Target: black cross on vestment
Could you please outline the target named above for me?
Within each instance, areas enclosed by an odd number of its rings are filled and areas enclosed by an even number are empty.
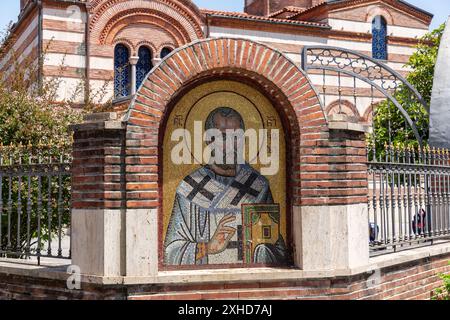
[[[243,229],[242,225],[238,225],[237,228],[237,241],[230,241],[228,244],[227,249],[238,249],[237,258],[238,261],[242,261],[243,259]]]
[[[212,179],[208,176],[205,176],[201,182],[197,183],[191,176],[188,176],[183,180],[190,185],[193,189],[187,197],[188,200],[191,201],[195,198],[198,193],[202,194],[204,197],[211,201],[214,199],[214,194],[207,190],[205,188],[206,184]]]
[[[233,187],[238,189],[239,191],[231,203],[234,206],[238,205],[244,196],[248,194],[253,196],[256,197],[259,195],[259,192],[250,187],[258,177],[258,175],[254,173],[252,173],[248,179],[244,184],[235,181],[230,185]]]

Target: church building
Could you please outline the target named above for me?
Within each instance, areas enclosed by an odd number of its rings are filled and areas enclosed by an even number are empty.
[[[49,294],[79,297],[142,299],[301,299],[305,298],[354,299],[428,299],[431,291],[442,285],[438,274],[450,272],[449,152],[398,148],[376,136],[380,126],[390,143],[394,132],[404,133],[421,147],[423,142],[416,121],[417,112],[407,112],[409,103],[429,108],[420,94],[405,78],[410,70],[405,66],[429,28],[433,15],[402,0],[244,0],[242,13],[200,9],[192,0],[22,0],[20,17],[12,29],[12,50],[0,60],[0,69],[6,79],[14,64],[27,58],[39,64],[39,81],[59,79],[58,100],[73,99],[81,109],[86,102],[112,103],[113,110],[85,115],[84,123],[74,124],[70,163],[63,163],[70,176],[70,201],[54,201],[66,205],[70,231],[70,246],[66,253],[61,249],[58,258],[71,259],[62,263],[80,268],[82,291],[59,290],[66,287],[67,271],[36,272],[36,276],[50,277]],[[378,126],[382,108],[379,102],[388,99],[388,110],[404,117],[404,125],[391,126],[392,116]],[[8,212],[12,213],[11,181],[27,182],[12,166],[0,180],[9,187]],[[38,182],[54,165],[51,158],[42,171],[31,169]],[[7,290],[29,292],[16,285],[6,276]],[[53,259],[51,244],[57,242],[48,237],[47,259]],[[411,94],[397,95],[399,88]],[[43,203],[51,208],[51,198]]]
[[[112,101],[117,108],[126,107],[150,70],[175,49],[200,39],[225,37],[242,38],[262,43],[282,52],[296,64],[301,65],[303,47],[311,45],[322,45],[353,50],[383,61],[390,67],[404,76],[409,70],[404,65],[414,51],[420,37],[427,32],[432,18],[431,14],[402,0],[245,0],[243,12],[231,12],[200,9],[190,0],[89,0],[68,1],[48,0],[20,0],[21,13],[12,31],[16,39],[13,48],[20,61],[26,57],[37,59],[43,54],[41,77],[47,79],[58,77],[61,84],[58,90],[58,99],[73,99],[81,105],[88,94],[101,102]],[[373,103],[367,86],[358,83],[356,91],[345,80],[338,86],[338,77],[331,75],[323,76],[318,72],[312,72],[309,77],[324,97],[326,113],[330,114],[337,111],[337,99],[341,101],[339,110],[361,122],[369,122]],[[11,65],[8,60],[12,55],[2,58],[0,69],[5,72]]]

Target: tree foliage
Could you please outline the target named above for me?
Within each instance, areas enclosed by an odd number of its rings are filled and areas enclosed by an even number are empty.
[[[70,175],[53,176],[49,173],[54,164],[59,163],[62,158],[67,159],[71,152],[72,136],[70,125],[80,123],[84,113],[111,108],[110,102],[103,104],[95,103],[104,99],[108,82],[101,88],[95,91],[87,90],[83,78],[73,92],[72,97],[64,101],[57,98],[62,82],[60,77],[43,78],[40,72],[41,68],[40,63],[45,57],[46,47],[41,57],[24,58],[13,51],[14,36],[9,29],[0,35],[0,61],[3,57],[8,63],[8,67],[0,71],[0,223],[0,252],[27,252],[30,246],[36,251],[38,236],[41,240],[40,249],[46,250],[45,242],[59,234],[59,226],[67,226],[70,221],[70,200],[71,186]],[[83,108],[80,108],[80,94],[84,97]],[[64,60],[59,68],[61,73],[65,70]],[[16,169],[25,173],[21,176],[14,173]],[[35,172],[31,169],[30,162],[39,172]],[[38,235],[38,223],[41,227]]]
[[[443,283],[442,287],[439,288],[435,290],[433,295],[432,300],[450,300],[450,274],[440,274],[440,278],[442,279]],[[450,260],[448,264],[450,265]]]
[[[39,75],[39,59],[23,58],[17,55],[10,47],[11,35],[6,31],[6,38],[3,39],[1,48],[2,56],[8,58],[9,67],[0,72],[0,143],[4,145],[33,144],[48,144],[52,142],[68,142],[70,138],[70,124],[81,122],[83,111],[73,109],[69,101],[61,103],[56,102],[56,96],[59,88],[58,79],[53,78],[43,82]]]
[[[407,123],[405,118],[392,102],[386,100],[377,105],[374,115],[373,123],[374,131],[370,138],[370,144],[375,143],[378,157],[383,155],[385,145],[393,145],[403,147],[418,147],[418,142],[411,128]],[[425,35],[420,41],[416,51],[410,58],[406,66],[413,70],[407,75],[407,80],[412,86],[416,88],[428,105],[430,104],[433,84],[434,72],[440,43],[445,27],[445,23],[438,28]],[[402,84],[394,95],[395,98],[409,115],[415,124],[419,134],[425,143],[427,142],[429,129],[429,117],[428,112],[413,96],[409,89]]]

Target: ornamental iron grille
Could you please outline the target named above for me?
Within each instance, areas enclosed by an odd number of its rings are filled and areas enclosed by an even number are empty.
[[[138,90],[142,83],[145,79],[146,75],[150,72],[153,67],[152,62],[152,55],[150,49],[146,47],[140,47],[138,53],[139,59],[136,68],[136,89]]]
[[[321,79],[322,85],[318,90],[324,107],[338,102],[338,113],[344,113],[344,108],[347,103],[354,105],[356,109],[361,105],[365,107],[370,104],[367,118],[360,118],[359,122],[368,125],[372,132],[367,134],[368,154],[368,183],[369,227],[371,255],[383,254],[420,245],[428,245],[450,238],[450,159],[448,150],[432,150],[424,146],[428,135],[428,126],[424,125],[416,126],[429,112],[428,105],[419,93],[405,78],[382,62],[355,51],[323,46],[310,46],[304,48],[302,60],[303,69],[319,83]]]
[[[381,16],[378,16],[373,19],[372,26],[372,52],[373,58],[383,60],[387,60],[388,56],[387,49],[387,24],[385,19]]]
[[[42,257],[70,259],[70,221],[71,177],[71,149],[66,146],[20,146],[0,147],[0,257],[27,259],[36,259],[39,265]]]
[[[343,108],[344,101],[351,103],[357,108],[360,104],[366,104],[368,99],[370,104],[370,113],[367,119],[362,119],[370,123],[374,133],[371,137],[371,143],[376,147],[372,150],[384,150],[385,144],[393,145],[392,136],[399,133],[403,134],[405,140],[415,140],[418,147],[423,147],[424,141],[428,136],[428,129],[421,126],[420,131],[415,123],[421,119],[421,114],[429,114],[429,106],[417,90],[399,73],[380,61],[355,51],[335,47],[321,46],[308,46],[303,49],[302,66],[304,70],[323,83],[319,91],[324,107],[337,99],[340,114]],[[383,126],[376,126],[375,120],[378,104],[388,101],[389,116],[384,119]],[[395,115],[402,119],[400,126],[392,120]],[[389,140],[385,141],[378,138],[381,130]],[[401,88],[402,93],[400,97],[399,94]]]
[[[130,66],[129,61],[130,55],[129,50],[126,46],[122,44],[118,44],[115,48],[114,55],[114,93],[116,98],[128,97],[130,94]]]

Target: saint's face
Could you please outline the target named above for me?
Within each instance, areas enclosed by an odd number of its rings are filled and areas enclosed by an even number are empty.
[[[235,131],[236,130],[242,129],[241,124],[241,119],[235,116],[226,117],[220,114],[216,114],[213,120],[215,128],[222,132],[223,138],[223,142],[222,146],[223,150],[223,164],[215,164],[218,168],[225,170],[235,169],[237,163],[238,155],[238,143],[237,139],[234,139],[234,143],[231,146],[225,142],[227,142],[227,130]],[[226,162],[228,157],[233,159],[233,163]]]

